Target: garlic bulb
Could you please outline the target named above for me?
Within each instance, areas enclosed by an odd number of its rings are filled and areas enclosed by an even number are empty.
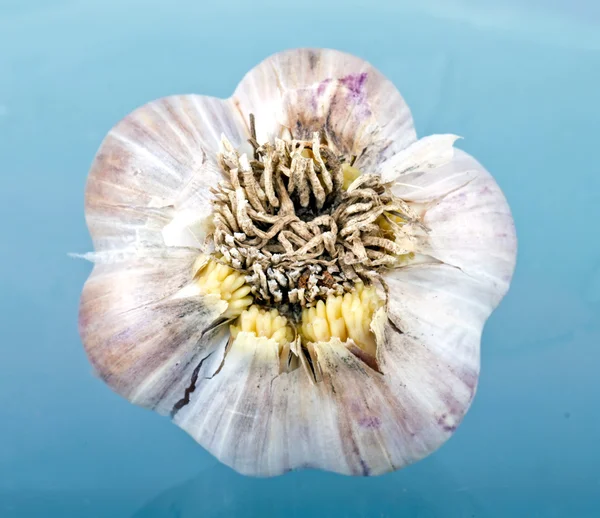
[[[96,251],[90,255],[95,267],[84,288],[80,308],[80,331],[89,359],[101,378],[115,391],[136,404],[169,416],[216,457],[243,474],[270,476],[306,466],[354,475],[373,475],[399,469],[431,453],[453,434],[473,400],[478,380],[480,338],[485,321],[507,291],[515,264],[516,240],[510,209],[494,180],[472,157],[454,147],[456,135],[435,135],[417,140],[409,109],[393,85],[367,62],[333,50],[302,49],[273,55],[248,73],[229,100],[187,94],[156,100],[132,112],[108,133],[92,165],[86,191],[86,218]]]

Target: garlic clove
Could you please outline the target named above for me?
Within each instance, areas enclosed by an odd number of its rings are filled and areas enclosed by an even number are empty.
[[[341,154],[357,157],[355,165],[359,168],[369,168],[407,147],[417,139],[410,110],[395,86],[370,64],[360,58],[338,51],[326,49],[298,49],[278,53],[268,58],[248,72],[235,91],[233,98],[246,120],[251,112],[255,115],[258,142],[271,141],[288,133],[297,138],[310,140],[314,131],[319,131],[325,134],[329,142]]]
[[[280,373],[280,346],[275,339],[257,336],[254,332],[239,330],[228,350],[220,371],[210,379],[199,379],[197,388],[191,396],[188,404],[175,413],[173,421],[221,461],[233,467],[239,472],[256,475],[268,474],[268,457],[276,455],[269,442],[271,425],[270,418],[279,419],[271,405],[271,383]],[[273,462],[276,470],[282,470],[283,459],[278,456]]]
[[[419,458],[432,452],[443,444],[458,427],[471,404],[476,392],[480,367],[480,345],[483,326],[495,305],[497,294],[494,284],[466,275],[456,268],[441,264],[429,264],[400,269],[387,276],[386,281],[393,296],[388,303],[388,319],[376,333],[378,337],[377,360],[386,384],[405,412],[404,425],[412,432],[404,437],[407,446],[419,452]]]
[[[174,421],[221,461],[241,473],[256,476],[275,476],[294,469],[310,467],[348,474],[361,474],[365,470],[353,453],[344,429],[339,426],[345,422],[344,411],[332,390],[332,383],[314,383],[304,369],[299,368],[287,373],[279,373],[278,346],[275,341],[249,333],[240,332],[231,345],[222,368],[213,378],[200,380],[198,390],[191,395],[190,403],[175,414]],[[346,363],[338,362],[339,370],[348,370],[347,363],[364,370],[360,363],[338,340],[335,347],[340,350]],[[386,465],[381,471],[390,470]]]
[[[423,172],[445,164],[451,161],[454,154],[454,150],[453,145],[460,137],[450,134],[444,134],[440,135],[432,135],[421,138],[399,153],[392,157],[381,166],[381,177],[384,182],[391,182],[399,179],[400,176],[412,172]]]
[[[210,376],[220,366],[228,338],[227,327],[211,330],[227,307],[224,301],[195,293],[185,296],[182,288],[188,285],[198,255],[189,250],[174,249],[157,257],[151,254],[109,263],[97,263],[84,288],[80,304],[79,329],[85,349],[91,363],[98,374],[113,390],[136,404],[153,409],[162,414],[169,414],[185,395],[195,375]]]
[[[258,476],[275,476],[295,469],[311,467],[349,475],[376,475],[399,469],[427,455],[451,436],[472,397],[472,390],[448,371],[441,371],[431,364],[437,357],[414,340],[398,343],[403,335],[389,335],[390,347],[397,356],[386,357],[386,369],[394,368],[396,372],[385,375],[370,368],[337,339],[312,344],[314,361],[318,362],[321,381],[314,384],[302,369],[280,374],[277,344],[272,340],[240,332],[229,349],[221,370],[213,378],[199,380],[199,386],[190,397],[190,403],[175,414],[174,421],[221,461],[243,474]],[[388,327],[385,334],[397,332]]]
[[[239,148],[247,147],[245,128],[238,118],[230,101],[195,95],[184,95],[164,98],[146,104],[127,116],[110,131],[102,143],[91,167],[86,189],[85,209],[87,222],[96,250],[115,250],[135,246],[190,246],[201,249],[210,226],[207,220],[211,214],[211,189],[222,179],[216,158],[222,133]]]
[[[420,214],[421,221],[430,230],[418,233],[416,247],[419,252],[446,264],[460,269],[467,275],[473,275],[494,286],[495,304],[499,303],[508,289],[516,263],[517,242],[514,224],[509,206],[502,192],[490,174],[470,155],[457,149],[451,161],[444,165],[422,172],[409,173],[400,177],[402,182],[416,187],[397,186],[394,192],[410,203]]]
[[[422,347],[438,357],[431,368],[449,369],[453,375],[463,377],[466,385],[475,387],[479,370],[479,355],[481,334],[484,325],[496,304],[497,293],[494,284],[475,277],[466,275],[458,269],[442,264],[424,264],[397,270],[386,276],[385,280],[394,296],[388,301],[387,314],[390,324],[412,339],[420,342]],[[385,340],[378,341],[378,358],[385,373],[389,358],[395,358],[394,345],[388,339],[394,334],[386,329]]]
[[[355,356],[342,344],[333,340],[326,344],[316,344],[323,378],[323,385],[328,388],[328,397],[334,400],[338,408],[338,439],[345,454],[345,462],[349,467],[349,475],[377,475],[402,468],[426,456],[448,439],[452,432],[438,423],[448,411],[452,388],[445,377],[436,379],[437,370],[425,362],[433,356],[420,356],[421,344],[411,344],[409,349],[404,348],[398,349],[397,337],[388,324],[385,333],[388,347],[403,358],[391,372],[391,361],[386,362],[383,374],[376,372]],[[459,393],[455,396],[461,399],[470,399],[470,391],[458,385]]]

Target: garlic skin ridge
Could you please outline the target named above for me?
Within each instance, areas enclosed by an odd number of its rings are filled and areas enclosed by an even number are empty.
[[[83,290],[78,327],[90,361],[102,381],[133,403],[169,416],[211,453],[242,474],[270,476],[308,467],[352,475],[375,475],[399,469],[435,451],[454,433],[472,402],[477,387],[481,333],[486,320],[508,290],[516,259],[516,237],[509,206],[494,179],[473,157],[455,147],[455,135],[439,135],[417,139],[409,109],[393,84],[362,59],[332,50],[300,49],[276,54],[249,71],[231,98],[225,100],[195,95],[174,96],[154,101],[134,111],[110,130],[92,164],[86,189],[86,219],[94,245],[94,269]],[[247,300],[232,308],[217,285],[203,286],[198,281],[215,251],[211,245],[214,189],[224,176],[217,158],[222,151],[222,134],[241,155],[252,156],[250,114],[254,114],[256,139],[260,144],[290,137],[310,141],[315,133],[325,134],[335,156],[354,157],[351,167],[363,174],[377,174],[419,219],[402,240],[414,257],[382,274],[389,297],[381,307],[374,307],[369,329],[377,344],[374,352],[334,336],[323,342],[286,334],[285,341],[243,330],[232,338],[229,326],[257,300]]]

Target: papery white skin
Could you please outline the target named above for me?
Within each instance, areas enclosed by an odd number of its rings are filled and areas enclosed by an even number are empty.
[[[410,111],[392,83],[363,60],[334,50],[300,49],[273,55],[248,73],[229,100],[190,95],[169,97],[147,104],[116,125],[106,137],[90,171],[86,194],[86,217],[96,252],[90,256],[96,263],[82,294],[79,329],[89,358],[99,375],[118,393],[139,405],[173,416],[174,421],[223,462],[244,474],[270,476],[306,466],[355,475],[374,475],[401,468],[431,453],[453,434],[474,397],[479,373],[479,350],[483,324],[508,290],[516,258],[516,238],[508,204],[492,177],[469,155],[453,148],[455,135],[442,135],[416,140]],[[281,374],[275,342],[264,338],[252,340],[242,332],[226,352],[228,329],[211,327],[226,308],[216,300],[184,289],[190,282],[208,227],[211,211],[209,188],[221,180],[216,158],[222,133],[239,149],[249,152],[248,114],[256,115],[259,142],[270,140],[290,129],[296,138],[324,130],[339,153],[358,156],[355,167],[397,182],[394,191],[414,208],[429,232],[415,232],[415,249],[424,261],[386,273],[391,295],[388,314],[372,325],[379,339],[377,356],[381,374],[369,368],[337,339],[314,345],[321,381],[315,383],[302,368]]]

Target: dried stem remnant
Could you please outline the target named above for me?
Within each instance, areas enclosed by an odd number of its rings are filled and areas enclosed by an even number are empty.
[[[274,143],[259,144],[254,137],[250,141],[254,148],[254,158],[250,161],[245,154],[240,155],[224,136],[219,161],[226,178],[213,192],[214,196],[215,248],[224,263],[245,273],[255,296],[266,303],[299,304],[306,307],[332,294],[339,295],[352,290],[354,282],[361,280],[369,283],[382,270],[399,264],[400,256],[411,252],[398,244],[397,238],[403,231],[403,223],[416,219],[406,204],[392,194],[390,188],[375,175],[361,175],[344,190],[344,165],[327,145],[322,143],[317,132],[310,141],[276,139]]]

